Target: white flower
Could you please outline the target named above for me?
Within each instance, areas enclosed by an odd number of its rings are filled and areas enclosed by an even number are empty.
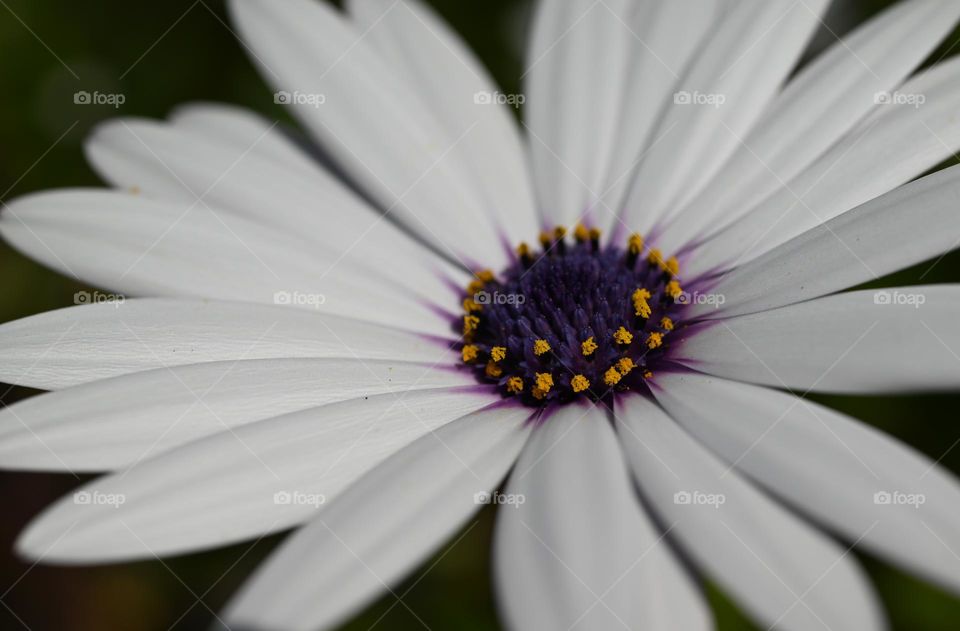
[[[106,474],[56,504],[31,524],[17,545],[23,556],[46,562],[108,562],[189,552],[299,527],[226,609],[222,622],[235,628],[314,629],[334,627],[402,578],[462,528],[481,505],[496,504],[495,575],[504,623],[509,629],[708,629],[712,623],[706,602],[678,557],[717,584],[764,628],[883,629],[882,609],[850,549],[858,546],[954,591],[960,588],[960,486],[933,462],[856,421],[804,399],[807,392],[879,394],[960,387],[960,287],[950,285],[836,293],[955,248],[960,237],[960,171],[956,166],[913,181],[960,148],[960,61],[954,57],[910,76],[960,17],[957,1],[916,0],[896,5],[793,73],[827,0],[543,2],[538,10],[523,95],[500,92],[461,41],[427,9],[409,0],[353,0],[346,15],[313,0],[235,0],[230,4],[237,30],[275,92],[265,103],[289,109],[323,150],[321,163],[272,123],[245,111],[214,105],[184,107],[167,123],[125,119],[102,126],[86,145],[90,162],[115,189],[38,193],[11,203],[0,217],[3,238],[40,262],[116,293],[84,293],[83,304],[0,326],[0,380],[53,391],[0,411],[0,466]],[[841,535],[837,543],[805,519]],[[511,118],[523,106],[523,134]]]

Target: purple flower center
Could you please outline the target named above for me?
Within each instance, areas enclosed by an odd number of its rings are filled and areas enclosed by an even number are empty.
[[[495,384],[502,393],[537,408],[552,402],[567,402],[582,397],[602,401],[617,392],[642,388],[667,350],[670,333],[679,325],[678,317],[683,308],[682,290],[677,279],[678,264],[675,258],[664,259],[658,250],[645,250],[641,236],[631,236],[625,249],[614,245],[600,247],[598,231],[577,226],[572,244],[563,228],[541,235],[539,252],[521,243],[516,261],[499,274],[480,271],[463,296],[461,356],[482,383]]]

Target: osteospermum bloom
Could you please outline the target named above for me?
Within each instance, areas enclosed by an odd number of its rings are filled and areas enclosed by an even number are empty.
[[[5,382],[51,390],[0,412],[0,462],[5,467],[107,473],[50,508],[30,525],[17,544],[23,556],[54,563],[108,562],[184,553],[298,527],[221,616],[237,628],[331,628],[395,583],[464,526],[481,504],[501,500],[493,546],[496,592],[510,629],[708,629],[712,617],[688,568],[712,580],[763,627],[879,629],[885,616],[850,550],[854,544],[954,591],[960,587],[960,486],[930,460],[848,417],[789,392],[883,393],[960,387],[960,287],[950,286],[841,291],[955,248],[960,230],[960,172],[956,167],[920,177],[960,147],[960,64],[955,57],[913,74],[960,16],[956,1],[918,0],[897,4],[794,71],[827,1],[649,2],[544,2],[535,18],[521,133],[507,108],[523,99],[500,93],[460,40],[424,6],[408,1],[353,0],[344,14],[313,0],[236,0],[230,4],[238,31],[264,75],[327,157],[321,165],[269,120],[213,104],[183,108],[167,123],[127,120],[106,124],[88,141],[88,158],[114,189],[39,193],[11,203],[0,218],[2,236],[30,257],[125,296],[34,316],[0,326],[0,374]]]

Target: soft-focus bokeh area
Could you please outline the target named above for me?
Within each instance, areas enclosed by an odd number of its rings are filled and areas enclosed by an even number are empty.
[[[222,0],[128,2],[121,0],[0,0],[0,201],[41,189],[99,184],[82,156],[82,141],[94,123],[117,115],[163,117],[178,103],[201,99],[240,103],[274,118],[285,116],[254,71],[230,29]],[[204,629],[231,593],[279,538],[174,559],[94,568],[28,567],[9,553],[16,535],[34,513],[81,482],[70,475],[0,473],[0,628],[37,630]],[[494,512],[489,510],[457,540],[394,592],[404,603],[389,595],[344,628],[497,630],[490,585],[489,549]],[[960,471],[960,426],[957,413],[960,395],[863,399],[831,397],[829,402],[899,437],[955,472]],[[507,92],[517,92],[529,3],[509,0],[431,0],[480,54]],[[960,620],[960,600],[862,555],[888,607],[896,629],[942,631],[956,629]],[[73,304],[75,291],[89,289],[36,265],[0,243],[0,322]],[[933,266],[929,263],[899,275],[894,281],[901,284],[960,282],[960,256],[953,254]],[[870,14],[891,3],[886,0],[840,0],[828,23],[838,35]],[[721,630],[753,629],[717,590],[709,589]],[[74,93],[82,91],[125,95],[123,106],[74,104]],[[0,385],[4,404],[34,393]],[[960,36],[955,36],[935,56],[960,53]],[[826,28],[816,42],[825,45],[834,38]]]

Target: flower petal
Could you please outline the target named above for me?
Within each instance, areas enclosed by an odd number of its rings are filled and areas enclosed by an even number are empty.
[[[19,553],[29,558],[59,563],[90,563],[149,558],[221,546],[299,525],[313,518],[322,504],[332,499],[364,473],[407,444],[453,420],[480,409],[495,399],[488,394],[446,388],[436,390],[382,395],[336,403],[254,423],[202,439],[140,463],[127,470],[92,481],[48,508],[29,525],[16,544]],[[112,502],[97,498],[119,498]]]
[[[892,104],[880,105],[877,110],[804,171],[750,212],[728,227],[705,238],[704,245],[697,250],[686,273],[696,275],[706,271],[748,261],[800,234],[914,179],[951,157],[960,146],[960,117],[955,116],[960,103],[960,56],[935,66],[900,87]]]
[[[516,506],[501,507],[495,533],[495,584],[506,626],[511,629],[560,629],[601,631],[606,629],[699,630],[712,628],[709,609],[664,540],[638,503],[615,435],[602,408],[569,405],[559,409],[536,429],[511,475],[506,497],[523,498]]]
[[[397,64],[425,110],[433,113],[453,137],[474,126],[453,151],[462,155],[486,203],[486,208],[496,215],[512,243],[535,238],[539,228],[531,178],[517,124],[509,108],[498,100],[498,88],[489,74],[467,45],[431,8],[418,0],[351,0],[347,5],[359,28],[385,58]]]
[[[456,359],[446,344],[416,334],[349,319],[284,307],[232,302],[165,299],[133,299],[122,302],[91,304],[43,313],[0,325],[0,382],[45,389],[56,389],[139,371],[206,362],[251,359],[311,357],[406,360],[450,364]]]
[[[681,211],[657,239],[658,246],[665,251],[676,251],[696,236],[728,224],[747,212],[782,187],[816,159],[875,107],[878,94],[891,93],[921,63],[954,27],[960,14],[960,4],[947,0],[896,3],[837,42],[802,69],[778,96],[730,160],[704,190]]]
[[[671,210],[687,202],[718,172],[775,97],[802,54],[828,2],[824,0],[797,2],[786,0],[742,0],[732,4],[726,16],[715,29],[679,82],[674,100],[668,103],[656,133],[664,139],[651,148],[642,161],[623,210],[625,223],[647,231]]]
[[[288,304],[439,334],[449,331],[451,320],[430,306],[429,296],[419,294],[414,278],[408,286],[389,281],[374,268],[356,259],[351,261],[320,251],[306,240],[197,203],[166,203],[117,192],[89,190],[39,193],[9,203],[0,217],[0,234],[20,251],[61,272],[78,275],[93,285],[132,295],[190,296],[216,299]]]
[[[645,398],[631,396],[617,412],[618,428],[641,491],[694,563],[719,583],[763,628],[804,629],[885,629],[884,618],[869,581],[851,553],[816,531],[737,474],[684,431],[657,404]]]
[[[901,566],[957,592],[960,585],[960,483],[926,457],[873,428],[824,407],[775,390],[695,374],[663,375],[657,377],[657,398],[684,427],[730,463],[795,506],[848,539]]]
[[[529,408],[515,407],[484,410],[453,422],[416,441],[374,468],[322,509],[316,518],[290,537],[234,598],[224,617],[230,628],[295,629],[326,629],[337,625],[382,592],[387,591],[460,529],[483,502],[477,496],[491,490],[507,474],[529,433]]]
[[[471,267],[480,262],[497,269],[507,261],[495,215],[483,206],[483,197],[457,146],[467,134],[479,133],[479,122],[451,133],[430,115],[403,80],[403,75],[345,17],[327,3],[310,0],[289,0],[280,3],[264,0],[233,0],[229,4],[234,23],[266,80],[279,92],[289,94],[290,110],[353,181],[401,222],[444,253],[467,259],[465,263]]]
[[[313,264],[320,268],[322,261],[337,261],[336,266],[356,266],[369,268],[403,286],[413,280],[419,292],[440,304],[453,298],[440,272],[451,276],[457,269],[414,240],[348,188],[343,183],[285,139],[275,124],[268,125],[252,115],[209,107],[179,114],[172,125],[141,119],[116,119],[100,125],[86,143],[88,158],[105,180],[119,188],[136,190],[150,198],[215,209],[218,214],[237,215],[295,241],[305,241],[320,258]]]
[[[696,325],[686,333],[671,358],[699,371],[724,377],[779,387],[828,392],[888,394],[892,392],[924,390],[953,390],[960,387],[960,330],[956,325],[960,304],[960,285],[929,285],[849,292],[792,305],[769,311]]]
[[[476,384],[471,374],[449,368],[397,361],[305,358],[225,361],[164,368],[97,381],[27,399],[0,410],[0,468],[36,470],[99,471],[127,467],[152,456],[206,436],[279,415],[336,402],[381,394]]]
[[[953,166],[904,186],[833,219],[796,237],[790,241],[716,279],[710,291],[724,297],[725,303],[717,309],[716,302],[690,305],[690,316],[712,318],[758,312],[818,297],[871,280],[942,254],[959,246],[960,216],[956,211],[957,199],[960,194],[960,166]]]

